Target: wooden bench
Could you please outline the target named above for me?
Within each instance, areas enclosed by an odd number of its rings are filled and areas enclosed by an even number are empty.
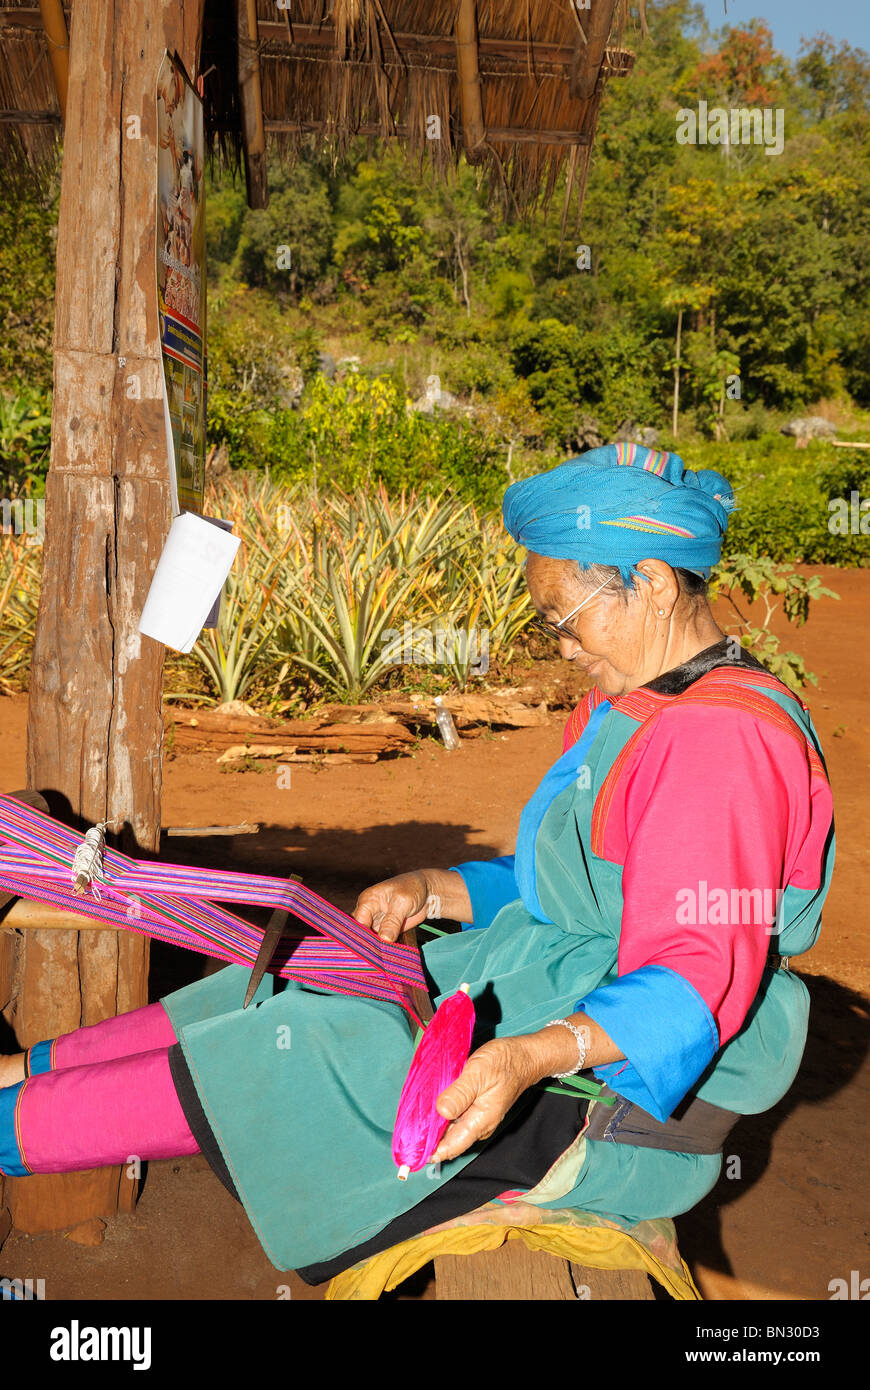
[[[444,1300],[505,1301],[576,1300],[580,1298],[628,1301],[651,1300],[655,1298],[650,1277],[641,1270],[611,1270],[597,1269],[567,1261],[553,1255],[530,1250],[519,1240],[510,1240],[498,1249],[470,1255],[443,1255],[434,1260],[436,1279],[436,1299]]]

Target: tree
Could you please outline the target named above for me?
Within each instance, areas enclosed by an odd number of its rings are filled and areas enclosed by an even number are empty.
[[[286,290],[296,302],[301,291],[312,289],[324,274],[331,257],[333,233],[332,207],[325,178],[311,165],[300,159],[291,172],[279,167],[270,173],[270,201],[267,210],[246,211],[242,225],[235,260],[235,270],[249,285]]]

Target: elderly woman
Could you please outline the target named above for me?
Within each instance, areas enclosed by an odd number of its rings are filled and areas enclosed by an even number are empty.
[[[685,1212],[711,1190],[720,1171],[723,1142],[740,1114],[762,1112],[782,1098],[796,1074],[806,1039],[808,995],[786,959],[813,946],[833,865],[832,801],[819,746],[806,706],[718,629],[705,597],[706,581],[719,554],[734,494],[719,473],[687,471],[676,456],[623,444],[597,449],[508,489],[503,513],[509,533],[528,550],[526,579],[540,622],[593,687],[567,722],[564,749],[520,814],[515,855],[405,873],[362,892],[355,916],[389,941],[428,918],[452,917],[466,928],[421,948],[436,1003],[466,981],[475,1003],[479,1034],[463,1073],[437,1100],[449,1125],[429,1167],[399,1184],[391,1157],[391,1132],[413,1045],[399,1007],[266,980],[249,1012],[239,1010],[243,967],[229,967],[140,1011],[32,1048],[23,1064],[62,1101],[63,1068],[78,1070],[82,1089],[87,1063],[107,1060],[148,1102],[137,1136],[117,1136],[113,1152],[44,1139],[37,1154],[37,1111],[13,1100],[22,1060],[12,1058],[0,1102],[0,1169],[39,1172],[123,1159],[128,1151],[150,1158],[203,1150],[224,1182],[239,1196],[271,1261],[315,1281],[408,1237],[517,1190],[543,1206],[580,1208],[626,1223]],[[584,1072],[598,1079],[615,1105],[592,1102],[539,1083]]]

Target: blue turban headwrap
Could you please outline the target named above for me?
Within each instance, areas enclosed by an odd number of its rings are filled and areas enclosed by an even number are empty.
[[[512,484],[506,491],[503,504],[504,525],[516,541],[529,550],[548,557],[576,560],[584,568],[594,563],[618,566],[624,582],[630,585],[636,561],[652,557],[707,577],[720,556],[729,514],[736,506],[730,483],[715,470],[688,471],[679,456],[623,442],[596,448],[547,471]]]

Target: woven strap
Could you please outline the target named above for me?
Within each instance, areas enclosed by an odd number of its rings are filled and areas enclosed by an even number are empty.
[[[271,973],[330,991],[399,1004],[420,1022],[407,993],[410,987],[426,988],[419,952],[415,948],[383,942],[370,930],[301,884],[279,878],[135,860],[107,847],[103,855],[105,881],[100,884],[101,899],[74,894],[70,878],[72,862],[82,836],[10,796],[0,796],[0,888],[20,897],[51,903],[78,915],[114,923],[118,928],[146,934],[206,955],[253,967],[263,932],[212,901],[284,907],[320,935],[297,943],[282,943],[270,967]]]

